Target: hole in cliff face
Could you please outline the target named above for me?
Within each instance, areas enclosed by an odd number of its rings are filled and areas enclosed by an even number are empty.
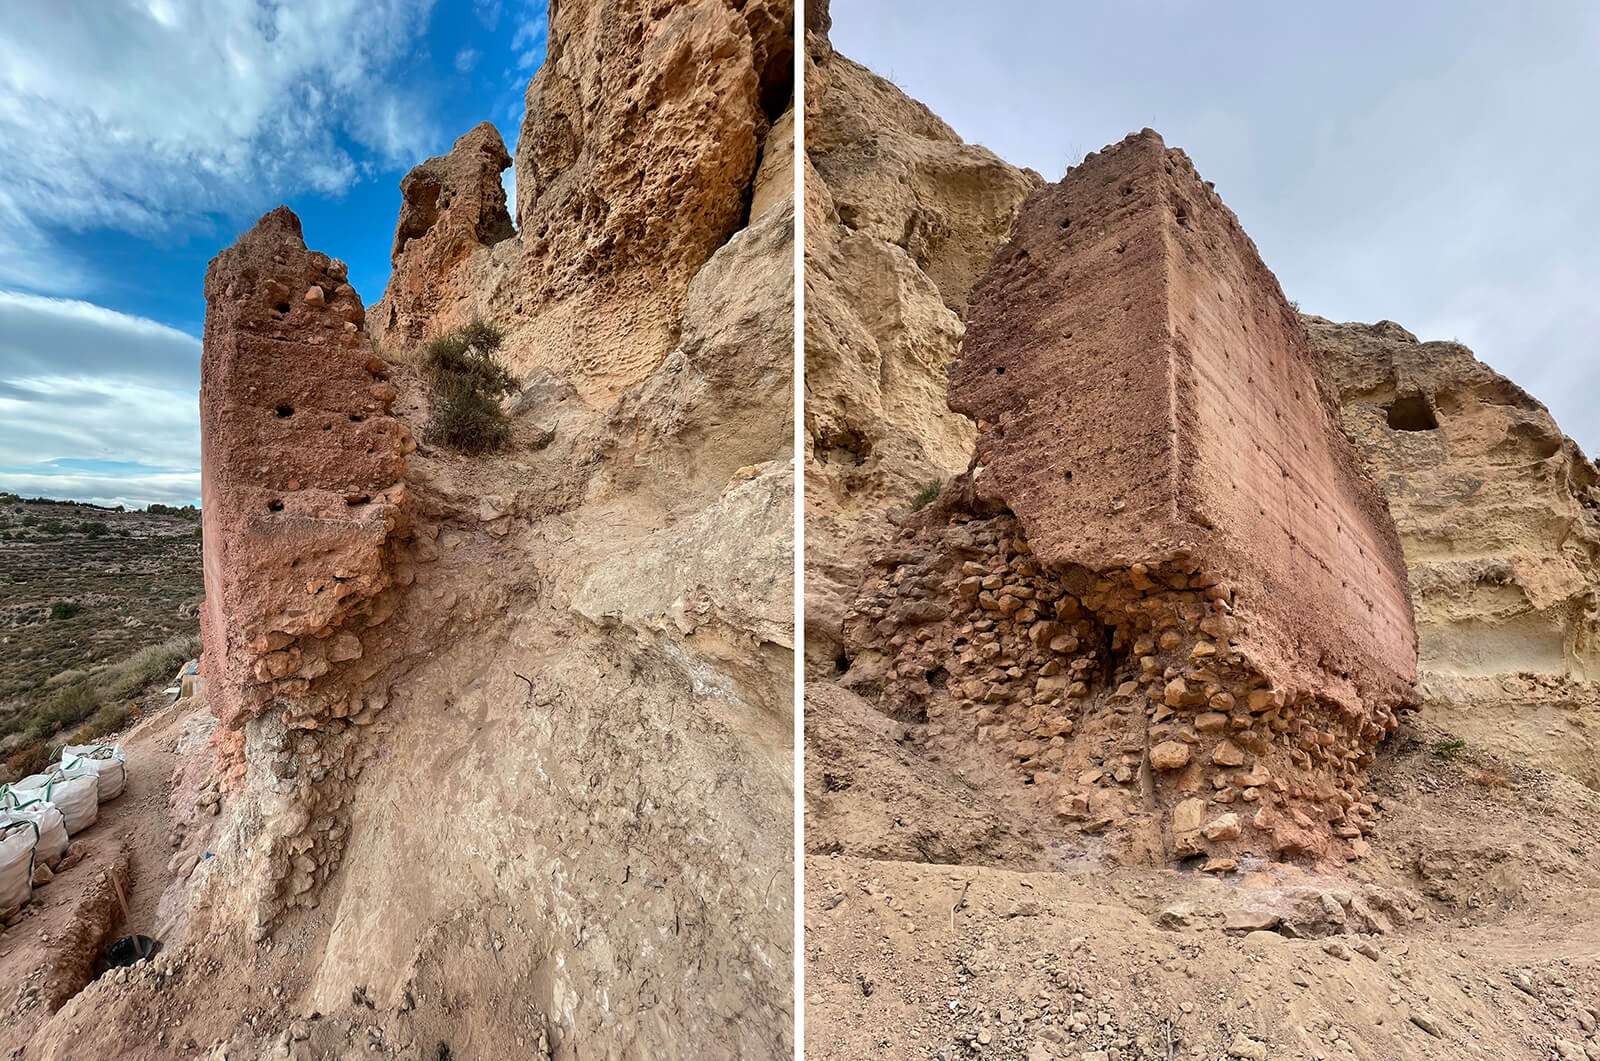
[[[364,421],[364,417],[358,414],[349,414],[349,421],[355,423],[360,423]]]
[[[276,512],[284,511],[284,502],[280,499],[273,499],[268,502],[268,507],[269,511]]]
[[[288,418],[293,416],[294,410],[291,406],[285,405],[278,405],[275,410],[275,415],[279,418]]]
[[[274,307],[274,311],[281,315],[287,315],[291,308],[289,303],[285,302],[279,302]]]
[[[1004,375],[1006,371],[1005,367],[1001,366],[995,368],[995,373],[998,375]]]
[[[1178,204],[1175,215],[1177,223],[1182,227],[1189,228],[1189,213],[1185,204]]]
[[[1070,219],[1064,218],[1061,222],[1060,228],[1064,230],[1069,229],[1071,225]]]
[[[1064,481],[1071,482],[1073,478],[1073,472],[1070,470],[1066,470],[1063,474]]]
[[[1433,410],[1421,395],[1411,395],[1398,398],[1387,407],[1387,424],[1391,429],[1405,431],[1427,431],[1437,429],[1438,423]]]
[[[871,451],[871,443],[847,425],[833,431],[824,433],[818,438],[816,446],[818,458],[829,462],[859,465],[864,463]]]

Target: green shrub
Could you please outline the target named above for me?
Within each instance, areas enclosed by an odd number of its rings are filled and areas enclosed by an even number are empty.
[[[433,392],[433,412],[424,431],[424,441],[445,445],[465,453],[480,454],[502,449],[509,444],[512,434],[510,423],[499,404],[499,398],[516,390],[516,379],[492,354],[504,341],[502,330],[476,318],[464,327],[426,343],[420,358],[421,368]]]
[[[942,491],[942,480],[936,479],[924,484],[913,497],[911,504],[912,511],[918,511],[937,498]]]
[[[1463,739],[1451,738],[1440,740],[1432,745],[1433,754],[1438,758],[1448,761],[1454,760],[1466,748],[1466,743]]]
[[[493,358],[490,351],[470,344],[458,332],[431,341],[424,349],[422,361],[423,371],[436,392],[449,393],[465,388],[477,390],[491,397],[499,397],[516,389],[516,381],[509,371]]]
[[[108,526],[103,522],[97,521],[81,521],[78,525],[78,531],[92,538],[97,538],[106,534],[109,530]]]
[[[487,354],[499,349],[504,339],[504,331],[497,326],[474,317],[468,324],[462,327],[458,333],[461,339],[469,346]]]
[[[465,453],[478,454],[502,449],[510,442],[511,425],[500,407],[497,399],[475,389],[463,388],[436,398],[432,414],[425,430],[425,441],[446,445]]]
[[[56,601],[51,604],[50,611],[51,620],[64,620],[69,619],[80,613],[81,607],[78,603],[69,601]]]

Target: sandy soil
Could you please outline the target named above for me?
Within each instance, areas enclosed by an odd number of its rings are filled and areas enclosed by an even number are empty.
[[[1600,848],[1592,828],[1600,796],[1569,778],[1507,763],[1414,719],[1386,744],[1371,777],[1383,813],[1368,857],[1352,864],[1348,879],[1317,878],[1297,868],[1258,861],[1219,878],[1190,871],[1117,865],[1091,846],[1012,818],[1002,833],[979,827],[1000,815],[991,792],[961,791],[941,765],[922,760],[905,728],[856,726],[864,736],[843,756],[829,738],[830,717],[851,711],[848,700],[814,696],[808,722],[808,845],[805,923],[808,1056],[1095,1061],[1279,1061],[1600,1058]]]

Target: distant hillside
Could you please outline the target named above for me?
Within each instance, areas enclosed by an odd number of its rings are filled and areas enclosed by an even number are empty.
[[[35,769],[57,737],[77,730],[112,732],[130,717],[133,699],[153,681],[165,679],[198,650],[198,606],[203,594],[198,510],[157,507],[155,512],[120,511],[87,504],[22,498],[0,493],[0,756],[5,757],[0,780]]]

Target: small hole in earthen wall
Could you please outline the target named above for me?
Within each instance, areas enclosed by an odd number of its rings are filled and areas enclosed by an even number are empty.
[[[1394,400],[1387,408],[1387,424],[1391,429],[1406,431],[1422,431],[1433,430],[1438,427],[1436,416],[1424,397],[1420,395],[1408,395]]]
[[[269,511],[276,512],[282,511],[284,508],[284,502],[279,499],[276,499],[269,501],[268,506]]]
[[[278,418],[288,418],[293,415],[294,410],[291,406],[285,405],[280,405],[275,408],[275,413]]]
[[[286,302],[280,302],[274,306],[274,311],[282,315],[286,315],[290,310],[290,304]]]

